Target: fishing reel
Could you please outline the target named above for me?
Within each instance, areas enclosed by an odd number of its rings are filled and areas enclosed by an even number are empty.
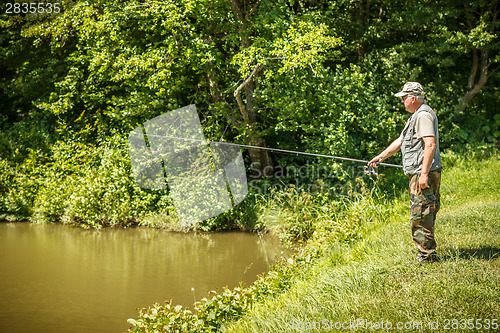
[[[376,167],[366,165],[364,168],[364,174],[370,176],[374,176],[378,175],[378,162]]]

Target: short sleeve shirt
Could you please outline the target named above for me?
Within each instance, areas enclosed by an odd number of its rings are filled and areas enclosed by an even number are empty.
[[[414,137],[418,140],[423,137],[430,136],[435,137],[434,131],[433,116],[428,112],[420,112],[417,116],[415,127]],[[403,140],[403,131],[400,136],[400,139]],[[406,125],[410,122],[409,118]]]
[[[420,139],[423,137],[431,136],[433,137],[435,136],[434,131],[433,116],[428,112],[421,112],[418,116],[416,120],[415,129],[416,139]]]

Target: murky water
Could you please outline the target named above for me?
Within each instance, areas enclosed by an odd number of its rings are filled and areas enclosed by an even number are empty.
[[[283,249],[277,239],[242,233],[186,234],[171,233],[159,230],[139,229],[91,231],[59,225],[36,225],[28,223],[0,223],[0,332],[51,332],[125,332],[129,326],[127,318],[137,318],[137,309],[172,299],[174,304],[191,306],[194,301],[206,296],[209,290],[220,289],[225,286],[234,287],[242,281],[248,284],[254,281],[257,275],[268,270],[270,264],[280,258]]]

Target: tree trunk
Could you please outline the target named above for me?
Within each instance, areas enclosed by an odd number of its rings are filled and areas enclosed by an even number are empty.
[[[248,129],[248,137],[249,145],[260,147],[266,147],[266,143],[264,139],[258,135],[256,128],[256,116],[254,92],[258,75],[262,67],[259,63],[249,76],[236,90],[234,94],[237,101],[240,112]],[[249,148],[249,153],[251,162],[252,176],[257,177],[268,176],[272,174],[273,170],[271,159],[267,150],[255,148]],[[248,17],[255,11],[259,4],[259,1],[255,2],[251,9],[246,7],[250,6],[249,1],[231,0],[233,11],[236,17],[241,23],[239,29],[243,32],[248,30]],[[242,37],[241,44],[242,48],[248,48],[251,44],[250,40],[246,37]],[[242,89],[246,97],[246,105],[241,95]]]
[[[467,90],[460,102],[458,108],[458,112],[461,113],[465,110],[469,103],[480,91],[486,83],[488,76],[488,70],[489,66],[488,59],[488,51],[487,47],[483,47],[479,49],[472,47],[472,60],[471,69],[468,81]],[[474,29],[474,25],[469,15],[466,20],[466,24],[469,31],[471,31]],[[469,12],[470,9],[468,4],[465,4],[466,11]],[[480,71],[479,78],[476,83],[476,79],[478,70]],[[480,52],[481,59],[479,64],[479,57],[478,52]],[[497,11],[493,15],[496,20]]]
[[[357,39],[361,41],[357,47],[358,57],[361,60],[365,58],[365,49],[366,45],[365,38],[363,38],[366,33],[368,23],[370,7],[370,0],[358,0],[358,13],[357,18],[359,26],[359,30],[357,34]]]
[[[472,49],[473,55],[471,70],[468,82],[468,89],[462,98],[458,107],[458,112],[464,112],[464,111],[471,100],[477,95],[487,82],[488,76],[488,70],[489,66],[488,59],[488,50],[485,48],[481,48],[480,51],[481,60],[479,65],[478,53],[478,49]],[[476,83],[476,77],[479,68],[479,78]]]

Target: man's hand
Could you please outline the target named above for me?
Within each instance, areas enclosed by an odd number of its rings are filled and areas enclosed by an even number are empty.
[[[379,165],[376,165],[384,160],[379,156],[381,155],[379,155],[375,157],[370,161],[369,161],[368,165],[373,167],[377,167]]]
[[[423,173],[421,173],[419,177],[419,185],[421,189],[424,189],[429,187],[428,182],[428,175]]]

